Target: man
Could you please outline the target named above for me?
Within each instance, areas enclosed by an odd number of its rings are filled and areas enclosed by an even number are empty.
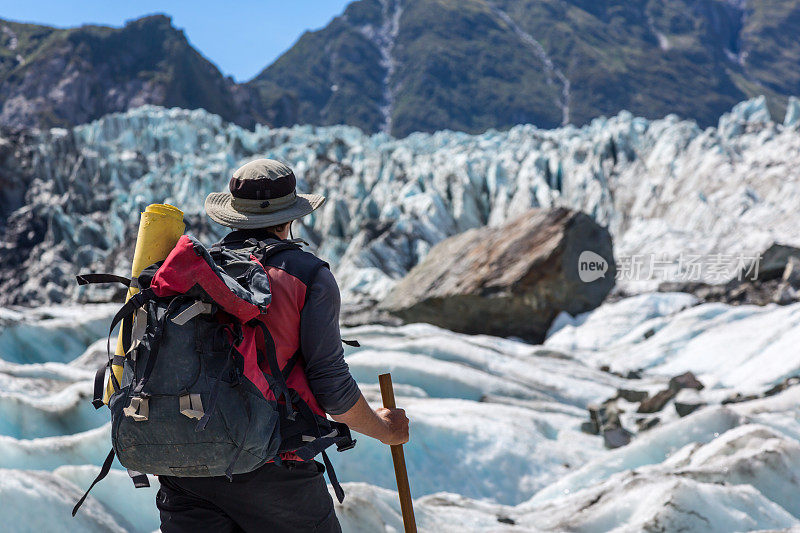
[[[400,444],[409,441],[409,422],[402,409],[370,409],[344,361],[339,329],[340,294],[334,278],[326,264],[311,254],[297,249],[287,249],[268,256],[255,257],[262,263],[270,279],[272,299],[266,321],[275,342],[278,359],[282,365],[298,353],[300,363],[291,368],[287,381],[315,412],[347,424],[351,429],[387,444]],[[224,477],[184,478],[160,476],[161,488],[157,496],[162,532],[167,533],[208,531],[215,533],[241,532],[341,532],[323,476],[324,466],[315,461],[302,462],[286,455],[279,464],[269,463],[250,473],[233,476],[233,482]],[[296,193],[296,178],[288,166],[274,160],[258,159],[238,168],[229,183],[230,193],[211,193],[205,201],[206,212],[211,219],[234,230],[218,244],[230,248],[246,247],[256,241],[271,244],[288,241],[292,221],[309,214],[321,206],[326,199],[318,195]]]

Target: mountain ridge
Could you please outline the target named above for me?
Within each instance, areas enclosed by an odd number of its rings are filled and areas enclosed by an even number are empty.
[[[527,122],[548,129],[570,123],[580,126],[598,116],[611,116],[624,109],[642,117],[657,118],[673,112],[707,127],[738,102],[764,93],[773,116],[781,117],[788,96],[800,93],[800,43],[792,37],[800,34],[800,0],[777,0],[755,3],[733,0],[680,0],[669,4],[648,0],[556,1],[464,0],[356,0],[322,29],[305,32],[288,50],[251,80],[236,84],[193,47],[167,15],[154,15],[130,21],[120,28],[93,26],[63,29],[0,20],[0,126],[69,127],[145,104],[205,109],[248,129],[259,123],[273,126],[350,124],[370,133],[384,131],[400,138],[414,131],[455,130],[476,133]]]

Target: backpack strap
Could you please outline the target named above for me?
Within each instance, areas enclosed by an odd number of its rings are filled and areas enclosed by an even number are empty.
[[[97,409],[101,408],[104,404],[103,400],[105,385],[105,377],[106,369],[110,369],[111,380],[116,392],[120,390],[119,382],[113,372],[112,365],[118,365],[122,363],[122,357],[116,355],[112,357],[110,349],[110,334],[119,321],[123,321],[123,347],[130,346],[131,341],[132,323],[130,316],[136,309],[128,310],[138,304],[134,303],[130,306],[126,305],[116,314],[120,317],[116,322],[112,320],[107,346],[108,361],[97,370],[94,378],[93,395],[92,405]],[[84,273],[76,276],[76,280],[79,286],[91,284],[119,283],[126,287],[130,287],[133,283],[130,278],[107,273]]]
[[[104,404],[103,399],[106,380],[105,379],[106,371],[110,365],[106,362],[98,368],[95,374],[93,389],[93,395],[92,404],[96,409],[100,409]]]
[[[263,334],[266,348],[266,359],[273,379],[276,383],[278,390],[273,392],[277,399],[284,398],[284,416],[289,420],[294,421],[296,417],[290,398],[290,391],[286,383],[286,379],[281,369],[277,360],[276,348],[272,337],[266,325],[261,320],[253,319],[250,324],[260,328]]]
[[[333,445],[337,445],[337,451],[342,452],[353,448],[357,442],[352,437],[349,427],[345,424],[330,420],[315,414],[295,389],[289,388],[289,398],[292,404],[296,406],[301,416],[301,420],[297,420],[290,424],[281,424],[282,431],[283,451],[291,451],[303,461],[311,460],[317,455],[321,453],[330,483],[339,502],[343,502],[345,496],[332,464],[326,452],[327,448]],[[284,380],[288,380],[289,376],[303,355],[299,348],[289,359],[281,371]],[[305,435],[306,431],[314,435]]]
[[[149,478],[148,480],[147,474],[139,472],[129,469],[127,469],[128,474],[131,479],[133,483],[135,488],[141,488],[150,487]]]
[[[90,284],[119,283],[127,287],[131,287],[131,279],[121,276],[105,273],[86,273],[77,275],[76,279],[79,286]]]
[[[288,381],[290,375],[297,363],[301,355],[301,351],[298,347],[298,350],[289,358],[281,371],[284,379]]]
[[[107,366],[122,363],[118,360],[116,355],[112,356],[110,348],[110,340],[112,332],[117,325],[122,322],[121,331],[122,335],[123,353],[127,353],[130,348],[132,340],[132,335],[133,315],[135,311],[143,306],[155,296],[152,290],[148,288],[139,292],[130,298],[114,316],[111,323],[107,340],[107,351],[108,361]],[[122,389],[111,367],[110,378],[116,394]],[[96,407],[97,393],[97,383],[99,370],[95,377],[95,397],[92,402]]]
[[[84,494],[76,504],[72,511],[72,516],[74,517],[88,496],[93,487],[107,476],[110,471],[115,455],[114,449],[112,448],[104,461],[104,462],[99,473]],[[133,482],[136,488],[149,487],[150,485],[147,475],[139,472],[128,469],[127,471]]]
[[[113,370],[111,367],[114,365],[121,365],[124,359],[124,356],[114,355],[113,358],[107,361],[99,367],[95,374],[93,386],[93,398],[91,402],[95,409],[99,409],[105,405],[104,399],[106,384],[106,371],[110,370],[113,376]],[[116,380],[116,376],[114,376],[114,380]]]
[[[314,435],[300,435],[301,442],[306,443],[291,451],[304,461],[310,460],[321,452],[330,483],[338,500],[341,504],[344,499],[344,492],[339,482],[332,464],[325,450],[335,444],[340,452],[353,448],[357,441],[352,438],[349,427],[345,424],[329,420],[316,415],[294,389],[290,389],[292,403],[296,405],[304,421],[309,424],[309,428]],[[327,433],[323,434],[320,422],[325,426]]]
[[[215,410],[222,379],[229,370],[234,350],[236,349],[231,342],[231,346],[222,369],[219,374],[210,394],[210,401],[208,409],[203,413],[195,427],[195,432],[199,432],[204,431],[211,417]]]
[[[160,323],[153,329],[153,336],[149,341],[149,348],[150,352],[148,353],[147,362],[141,378],[131,392],[131,396],[142,396],[143,389],[149,380],[155,365],[159,352],[159,343],[165,329],[165,324],[168,319],[174,303],[180,300],[180,297],[176,297],[168,304]],[[143,290],[142,293],[138,293],[137,296],[145,292]],[[152,292],[150,288],[147,290]]]
[[[122,333],[123,335],[123,350],[125,353],[129,350],[132,338],[132,321],[130,321],[134,312],[143,306],[150,300],[155,298],[154,292],[151,288],[147,288],[133,295],[113,317],[109,330],[109,335],[107,341],[107,351],[110,358],[110,336],[116,326],[122,321],[127,319],[127,323],[123,323]]]
[[[116,354],[112,355],[110,349],[110,337],[113,330],[119,322],[122,322],[123,349],[126,354],[131,344],[133,324],[132,323],[132,316],[135,311],[142,306],[147,299],[147,294],[140,298],[131,298],[118,312],[112,320],[107,340],[107,361],[96,371],[93,386],[93,398],[91,403],[96,409],[100,409],[104,404],[105,378],[106,370],[109,370],[109,377],[116,393],[120,391],[121,387],[113,370],[113,366],[122,364],[125,356]]]
[[[335,494],[340,504],[343,503],[344,497],[345,499],[345,494],[339,482],[332,464],[329,458],[327,453],[323,450],[321,453],[328,477]]]
[[[287,250],[301,250],[300,242],[305,242],[300,239],[284,240],[259,241],[253,238],[245,240],[245,244],[252,248],[253,253],[258,252],[262,255],[262,261],[266,261],[270,257],[280,252]]]
[[[72,516],[74,517],[94,486],[100,481],[106,477],[110,471],[115,455],[114,449],[112,448],[105,460],[98,475],[91,484],[90,486],[74,507],[72,511]]]

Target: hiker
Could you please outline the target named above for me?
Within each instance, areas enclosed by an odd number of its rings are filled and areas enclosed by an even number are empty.
[[[406,443],[409,438],[409,421],[402,409],[370,409],[344,361],[339,328],[340,294],[335,280],[327,264],[308,252],[290,246],[265,258],[256,256],[268,273],[272,295],[267,322],[280,361],[298,352],[297,364],[290,370],[286,381],[317,414],[324,414],[360,433],[375,438],[388,445]],[[225,477],[189,477],[159,476],[161,488],[156,496],[163,533],[193,532],[341,532],[323,474],[325,467],[315,460],[304,461],[284,453],[279,465],[272,461],[249,473],[233,474],[231,482]],[[236,171],[229,183],[230,193],[210,193],[205,202],[206,212],[213,221],[234,229],[217,245],[230,249],[241,248],[254,241],[267,246],[289,242],[292,221],[311,213],[324,203],[325,198],[319,195],[297,193],[295,176],[289,167],[275,160],[259,159],[246,164]]]

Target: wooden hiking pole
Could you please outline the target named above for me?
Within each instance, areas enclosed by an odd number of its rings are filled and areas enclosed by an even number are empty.
[[[417,533],[411,494],[407,473],[402,444],[390,446],[392,455],[405,532],[408,533]],[[383,404],[385,408],[394,409],[396,405],[390,372],[389,373],[379,375],[379,382]]]

